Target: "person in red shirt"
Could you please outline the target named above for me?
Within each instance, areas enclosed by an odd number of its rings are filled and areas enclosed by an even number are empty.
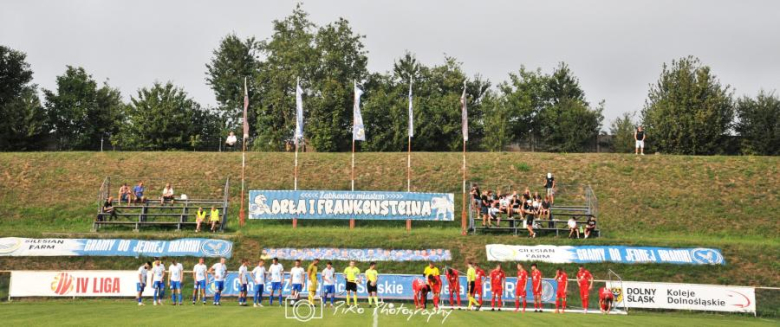
[[[535,312],[542,312],[543,307],[542,302],[542,274],[535,263],[531,265],[532,292],[534,299],[534,306]]]
[[[608,314],[612,309],[614,300],[614,296],[611,290],[605,287],[601,287],[599,291],[599,302],[600,308],[602,313]]]
[[[517,266],[517,282],[516,289],[515,308],[515,312],[519,311],[519,306],[520,304],[519,299],[522,298],[523,312],[525,312],[526,306],[527,290],[528,272],[524,268],[522,264],[518,263]]]
[[[427,295],[427,285],[423,279],[418,278],[413,281],[412,286],[413,291],[414,295],[414,303],[416,308],[424,308],[425,302]]]
[[[428,277],[428,281],[429,289],[433,294],[433,300],[434,308],[438,310],[439,299],[438,294],[440,294],[442,283],[440,276],[429,275]]]
[[[450,306],[454,308],[454,297],[457,296],[457,306],[460,307],[461,305],[460,292],[459,279],[459,275],[456,269],[451,268],[447,268],[445,273],[448,281],[449,299]]]
[[[478,295],[479,299],[479,304],[477,310],[481,309],[481,308],[483,304],[483,282],[486,278],[486,276],[485,271],[481,269],[478,264],[475,263],[474,265],[476,269],[476,277],[475,288],[476,290],[475,295]]]
[[[506,279],[506,275],[502,269],[500,264],[497,264],[495,269],[491,271],[490,275],[492,299],[491,300],[491,311],[495,311],[496,301],[498,302],[498,311],[501,311],[502,304],[503,288]]]
[[[587,313],[588,312],[589,298],[589,293],[592,289],[593,285],[593,276],[589,271],[585,269],[583,265],[580,264],[578,272],[576,276],[578,285],[579,287],[582,306],[584,308],[584,312]]]
[[[557,283],[556,306],[556,313],[564,313],[566,306],[566,296],[568,284],[568,277],[564,270],[560,266],[557,270],[555,279]],[[560,312],[559,309],[559,304],[560,306]]]

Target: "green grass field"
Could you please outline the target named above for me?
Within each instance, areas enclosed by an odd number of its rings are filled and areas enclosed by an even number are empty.
[[[262,308],[238,307],[233,301],[228,301],[220,307],[187,305],[179,307],[165,306],[152,306],[148,303],[143,307],[136,306],[133,300],[116,301],[112,300],[43,301],[0,304],[0,310],[4,325],[15,326],[45,325],[72,326],[211,326],[224,325],[233,326],[261,324],[265,326],[284,325],[307,325],[350,327],[355,326],[372,326],[374,322],[374,311],[366,307],[362,313],[326,308],[322,320],[312,320],[306,323],[285,318],[284,308],[267,306]],[[451,311],[450,315],[438,314],[431,315],[383,312],[378,310],[376,316],[376,326],[408,326],[408,324],[438,326],[510,326],[521,324],[556,326],[703,326],[776,326],[780,321],[736,315],[674,313],[632,313],[628,315],[610,315],[570,313],[562,314],[545,313],[479,312]]]

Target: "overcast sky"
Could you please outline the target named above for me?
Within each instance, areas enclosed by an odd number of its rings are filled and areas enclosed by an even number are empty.
[[[509,1],[487,0],[467,1],[361,0],[319,1],[304,1],[304,8],[316,24],[323,25],[342,17],[349,20],[355,31],[366,36],[364,43],[368,52],[370,71],[388,71],[405,50],[415,53],[420,61],[428,65],[442,63],[444,54],[459,58],[469,76],[479,73],[497,84],[522,65],[550,72],[559,61],[567,62],[579,80],[591,104],[606,99],[605,124],[624,112],[640,110],[646,98],[649,84],[657,80],[663,63],[688,55],[695,55],[712,68],[723,84],[730,84],[738,95],[754,95],[762,88],[769,91],[780,89],[780,1]],[[203,105],[216,105],[215,97],[205,82],[205,66],[222,37],[233,32],[243,38],[251,36],[266,40],[271,34],[271,21],[290,15],[296,1],[138,1],[74,1],[2,0],[0,4],[0,44],[25,52],[34,72],[34,82],[47,89],[54,89],[55,77],[64,73],[66,65],[82,66],[98,81],[108,80],[111,85],[120,89],[126,100],[141,87],[150,86],[155,80],[175,82]]]

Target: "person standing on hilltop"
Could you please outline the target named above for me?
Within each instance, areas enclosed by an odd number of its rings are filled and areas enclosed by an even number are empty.
[[[635,131],[634,135],[635,141],[635,155],[639,155],[641,150],[641,155],[644,155],[644,147],[645,147],[644,143],[646,136],[642,126],[639,126]]]

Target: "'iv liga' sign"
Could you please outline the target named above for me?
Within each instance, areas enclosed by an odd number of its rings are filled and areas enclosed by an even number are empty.
[[[450,193],[379,192],[369,191],[327,191],[251,190],[249,194],[249,219],[347,219],[370,220],[405,220],[454,221],[454,195]]]

